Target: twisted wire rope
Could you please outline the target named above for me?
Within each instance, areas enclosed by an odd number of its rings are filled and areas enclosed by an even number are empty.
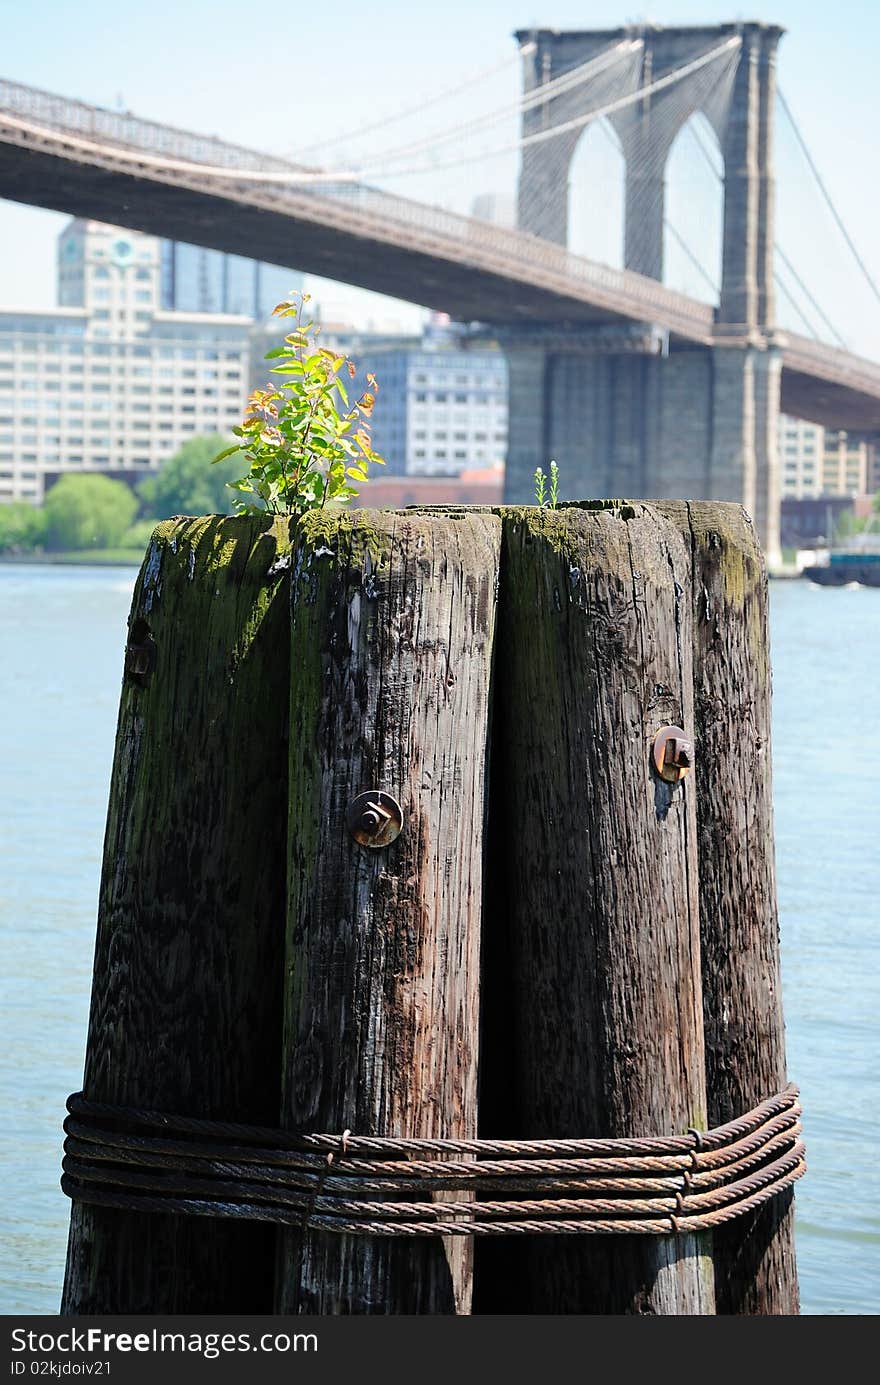
[[[707,1229],[753,1210],[789,1187],[806,1171],[797,1088],[791,1085],[741,1117],[713,1130],[673,1136],[608,1139],[461,1140],[295,1133],[232,1122],[212,1121],[87,1101],[81,1092],[69,1097],[61,1189],[77,1200],[125,1209],[259,1220],[346,1234],[401,1237],[524,1234],[686,1234]]]

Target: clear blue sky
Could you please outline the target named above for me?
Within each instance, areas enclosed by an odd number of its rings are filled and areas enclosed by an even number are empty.
[[[38,5],[0,0],[5,36],[0,75],[107,107],[123,106],[141,115],[287,155],[415,104],[516,51],[511,31],[520,27],[610,27],[647,18],[662,24],[719,22],[743,17],[779,22],[788,30],[779,53],[779,79],[833,195],[876,277],[880,277],[876,231],[880,218],[876,141],[880,112],[876,70],[880,41],[879,0],[781,0],[753,3],[745,13],[700,0],[673,0],[669,8],[646,12],[585,0],[477,0],[447,0],[433,7],[383,0],[302,6],[248,6],[226,0],[186,0],[185,4],[47,0]],[[780,235],[787,253],[853,345],[880,357],[880,308],[845,261],[845,253],[811,191],[790,135],[780,128]],[[54,294],[54,239],[64,217],[0,201],[0,305],[48,305]],[[428,133],[517,98],[520,78],[516,62],[457,100],[329,152],[340,163]],[[501,161],[392,185],[394,190],[467,211],[471,197],[486,187],[512,190],[514,161]],[[715,196],[694,170],[692,198],[686,172],[676,200],[689,233],[699,238],[705,200]],[[318,285],[318,297],[335,310],[363,316],[389,310],[346,288]],[[595,151],[581,160],[577,178],[603,180],[614,175],[607,158]],[[509,121],[481,136],[483,149],[505,140],[515,129]],[[581,248],[601,253],[595,237]]]

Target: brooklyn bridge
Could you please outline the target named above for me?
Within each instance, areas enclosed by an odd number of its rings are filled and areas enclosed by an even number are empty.
[[[776,439],[779,411],[861,436],[880,435],[880,366],[837,345],[783,329],[777,324],[774,135],[779,27],[753,23],[693,28],[630,27],[611,31],[521,31],[517,35],[524,77],[520,119],[517,229],[447,212],[370,186],[369,168],[330,170],[280,158],[0,80],[0,197],[284,265],[421,304],[493,332],[509,359],[510,398],[506,497],[529,500],[534,465],[555,456],[573,493],[593,497],[628,495],[739,500],[749,509],[770,560],[779,550],[779,470]],[[717,138],[723,189],[721,277],[717,304],[706,303],[662,285],[666,170],[671,148],[684,124],[699,111]],[[613,129],[625,162],[623,269],[597,263],[568,250],[570,166],[583,131],[600,119]],[[449,163],[468,162],[468,145],[460,141]],[[418,162],[418,145],[402,153]]]

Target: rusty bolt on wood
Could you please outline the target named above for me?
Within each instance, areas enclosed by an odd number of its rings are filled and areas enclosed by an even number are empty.
[[[133,640],[128,643],[125,650],[124,669],[125,674],[132,682],[141,687],[145,687],[149,681],[155,669],[157,652],[155,642],[147,635],[142,639],[137,641]]]
[[[385,847],[396,839],[402,829],[402,811],[398,802],[389,794],[382,791],[373,790],[358,795],[349,806],[346,819],[348,830],[359,844],[374,849]]]
[[[670,726],[661,729],[654,738],[652,753],[654,766],[659,776],[666,782],[674,784],[682,780],[692,767],[694,762],[694,745],[682,728],[675,726]]]

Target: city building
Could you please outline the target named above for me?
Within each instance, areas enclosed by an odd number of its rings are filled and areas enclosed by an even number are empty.
[[[783,415],[780,419],[778,440],[783,499],[809,499],[821,496],[854,496],[863,494],[874,486],[875,445],[841,431],[826,430],[819,425]]]
[[[396,350],[406,350],[419,345],[421,339],[417,336],[396,331],[365,331],[349,323],[326,320],[321,317],[320,307],[315,305],[315,322],[318,329],[315,339],[318,347],[326,347],[353,360],[361,370],[357,380],[362,380],[365,371],[373,370],[373,365],[363,363],[368,358],[372,361]],[[250,390],[265,387],[271,380],[271,368],[276,362],[264,359],[268,352],[279,345],[292,326],[291,319],[272,319],[253,325],[250,334]],[[385,398],[383,381],[382,400]]]
[[[434,342],[428,335],[420,345],[403,350],[371,353],[371,367],[380,382],[379,402],[373,417],[373,447],[388,459],[389,468],[410,476],[456,475],[464,471],[491,468],[504,463],[507,447],[507,371],[505,358],[499,349],[470,349],[464,344]]]
[[[827,430],[824,439],[823,472],[822,492],[827,495],[862,495],[868,490],[868,460],[869,444],[851,437],[844,431],[833,431]]]
[[[302,291],[303,275],[284,267],[266,264],[247,258],[170,240],[164,240],[160,243],[160,305],[165,310],[246,316],[258,322],[267,319],[277,303],[289,296],[292,291]]]
[[[193,434],[226,433],[240,420],[248,390],[250,314],[166,311],[161,303],[161,244],[156,238],[77,218],[65,228],[58,242],[58,309],[43,311],[0,311],[0,502],[19,498],[40,504],[48,483],[68,471],[99,472],[132,481],[153,472]]]
[[[269,378],[263,357],[289,327],[289,322],[266,319],[273,306],[296,286],[289,271],[77,218],[67,225],[58,242],[58,308],[0,312],[0,502],[21,498],[39,504],[56,477],[70,471],[99,472],[133,482],[155,471],[191,435],[228,432],[240,420],[248,393]],[[490,490],[505,460],[507,440],[507,370],[504,356],[493,343],[479,340],[441,314],[434,314],[421,337],[361,332],[343,325],[324,324],[320,342],[355,359],[359,373],[349,385],[350,398],[366,390],[369,371],[379,378],[378,400],[372,420],[372,445],[388,462],[383,476],[452,478],[483,471]],[[217,304],[242,311],[215,311]]]
[[[372,447],[387,460],[383,476],[459,476],[462,472],[503,467],[507,446],[507,368],[505,356],[494,344],[471,338],[465,328],[451,322],[444,314],[434,314],[421,337],[369,334],[341,324],[323,323],[319,344],[349,356],[358,368],[354,380],[344,379],[350,401],[368,388],[366,376],[371,372],[378,380],[377,402],[371,420]],[[253,331],[252,385],[262,386],[269,377],[263,355],[284,336],[284,324],[272,323]]]
[[[780,415],[778,429],[778,447],[781,477],[781,499],[803,499],[815,497],[823,493],[824,479],[823,467],[824,449],[824,430],[821,426],[796,418]]]

